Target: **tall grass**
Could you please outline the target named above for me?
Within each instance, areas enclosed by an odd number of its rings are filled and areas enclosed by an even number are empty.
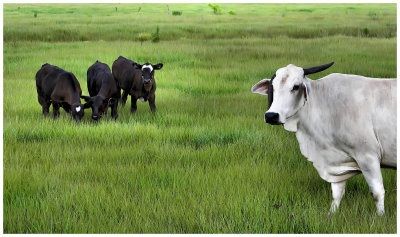
[[[54,5],[6,4],[4,8],[4,105],[4,161],[4,208],[3,219],[4,233],[396,233],[396,171],[383,169],[386,215],[382,218],[378,217],[366,183],[361,175],[349,180],[339,212],[331,217],[327,214],[331,199],[330,185],[321,179],[313,167],[300,153],[295,135],[277,127],[262,122],[268,99],[250,93],[251,86],[263,78],[271,76],[277,69],[291,63],[305,67],[335,61],[335,66],[311,77],[315,79],[333,72],[357,74],[374,77],[396,77],[396,40],[394,31],[387,39],[387,24],[396,17],[395,5],[321,5],[221,4],[223,10],[235,10],[235,16],[224,13],[215,17],[206,4],[170,4],[171,11],[177,8],[183,12],[182,16],[168,18],[164,4],[99,4]],[[120,110],[116,123],[108,115],[98,123],[91,122],[89,109],[81,124],[77,125],[65,112],[56,121],[42,116],[36,93],[34,75],[43,63],[49,62],[77,75],[84,94],[88,94],[86,83],[86,69],[97,60],[110,64],[120,55],[142,62],[164,63],[163,69],[156,72],[157,89],[156,96],[157,113],[153,116],[148,105],[138,102],[138,112],[133,116],[129,113],[130,102]],[[346,16],[351,29],[370,29],[378,35],[349,34],[346,27],[337,27],[332,20],[338,16]],[[136,32],[152,32],[160,25],[160,41],[156,43],[135,41]],[[372,25],[368,12],[376,12],[379,16]],[[306,23],[307,30],[296,28],[296,20]],[[310,33],[309,37],[297,37],[296,32]],[[323,33],[325,29],[336,29],[338,33]],[[38,11],[37,18],[33,17],[32,10]],[[310,19],[323,16],[318,22]],[[282,8],[286,14],[282,22]]]

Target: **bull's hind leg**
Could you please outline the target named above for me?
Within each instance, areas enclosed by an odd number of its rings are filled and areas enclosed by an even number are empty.
[[[121,106],[125,106],[127,100],[128,94],[129,93],[125,90],[123,90],[123,92],[122,96],[120,100]]]
[[[333,199],[329,213],[332,214],[337,210],[340,204],[342,198],[345,192],[346,181],[342,181],[342,182],[331,183],[332,195]]]
[[[368,184],[371,193],[374,199],[376,206],[378,215],[380,216],[384,215],[385,211],[384,210],[384,199],[385,193],[379,160],[378,158],[374,156],[369,156],[371,157],[365,157],[364,161],[358,163],[365,178]]]
[[[53,101],[53,118],[56,119],[59,117],[60,113],[59,111],[60,105],[59,103],[54,103]]]
[[[51,101],[50,100],[46,100],[44,97],[38,96],[38,100],[42,107],[42,112],[45,117],[48,117],[49,115],[49,110],[51,103]]]

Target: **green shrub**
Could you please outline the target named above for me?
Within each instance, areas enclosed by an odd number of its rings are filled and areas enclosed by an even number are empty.
[[[228,14],[233,15],[235,15],[235,11],[234,10],[230,10],[229,9]]]
[[[155,43],[160,41],[159,30],[159,26],[157,26],[156,31],[152,36],[152,42],[154,42]]]
[[[37,11],[34,11],[34,17],[37,18]]]
[[[213,9],[214,14],[221,14],[222,10],[220,5],[215,3],[210,4],[212,3],[208,4],[209,7]]]
[[[313,9],[300,9],[297,11],[302,12],[313,12]]]
[[[152,37],[152,35],[148,33],[139,33],[136,38],[138,40],[141,42],[141,46],[143,42],[151,39]]]
[[[181,15],[182,15],[182,11],[172,11],[172,15],[176,16]]]
[[[375,12],[369,12],[368,15],[372,20],[377,20],[378,18],[378,14]]]
[[[369,35],[369,31],[367,27],[363,29],[363,35],[368,37]]]

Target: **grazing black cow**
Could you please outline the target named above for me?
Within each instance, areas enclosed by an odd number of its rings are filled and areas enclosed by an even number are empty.
[[[116,120],[118,116],[117,110],[118,102],[121,96],[120,91],[108,65],[97,61],[87,70],[87,84],[90,97],[86,96],[80,96],[87,102],[84,104],[84,108],[92,107],[92,119],[96,120],[100,119],[103,113],[106,114],[109,106],[111,106],[111,114],[112,118]]]
[[[142,65],[125,58],[120,55],[117,60],[115,60],[112,66],[112,71],[113,75],[119,86],[123,91],[121,102],[122,105],[125,105],[127,98],[128,94],[131,95],[131,113],[135,113],[137,109],[137,99],[143,102],[149,101],[150,110],[154,113],[156,110],[155,99],[156,83],[154,77],[154,70],[160,70],[163,66],[162,62],[155,65],[153,65],[150,63],[146,63]]]
[[[36,84],[38,96],[38,100],[42,107],[43,114],[48,117],[49,113],[49,108],[52,103],[53,107],[53,116],[55,120],[60,114],[59,110],[60,106],[75,119],[77,123],[81,120],[84,115],[84,108],[80,101],[80,97],[82,93],[79,83],[73,73],[64,70],[58,67],[46,63],[40,68],[36,74]]]

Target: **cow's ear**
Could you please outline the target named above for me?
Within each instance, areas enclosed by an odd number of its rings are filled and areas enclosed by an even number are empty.
[[[163,64],[161,63],[157,63],[159,64],[153,65],[153,69],[156,70],[160,70],[163,66]]]
[[[141,69],[143,65],[139,64],[135,62],[132,63],[133,66],[138,68]]]
[[[309,83],[303,82],[304,91],[304,95],[306,102],[309,96],[310,87]]]
[[[251,88],[252,93],[256,93],[264,95],[266,95],[268,94],[268,90],[270,81],[270,79],[264,79],[260,81]]]
[[[83,106],[84,109],[90,108],[93,103],[93,101],[88,101],[90,102],[85,103]]]
[[[91,100],[91,97],[82,95],[80,97],[86,101],[87,102]]]

